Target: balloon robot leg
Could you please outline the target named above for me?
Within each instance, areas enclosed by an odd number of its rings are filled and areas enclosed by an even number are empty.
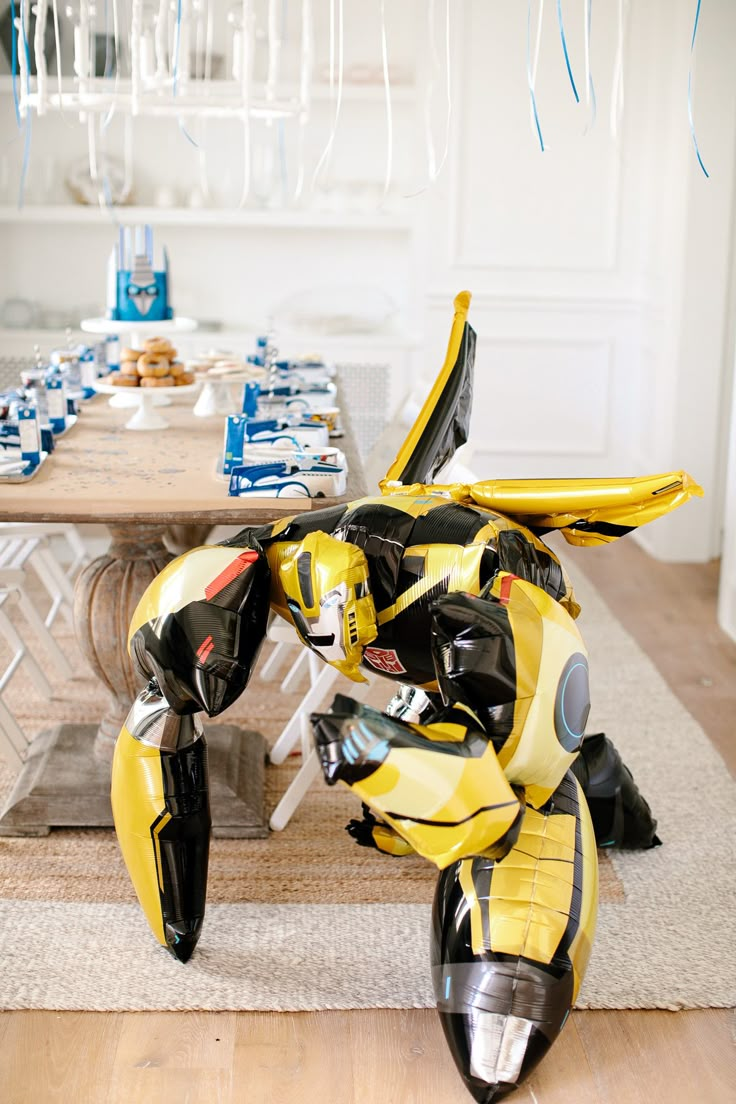
[[[586,735],[578,757],[570,768],[581,783],[591,815],[598,847],[617,846],[628,849],[648,849],[661,844],[656,832],[657,822],[652,815],[650,807],[638,788],[631,773],[611,741],[604,733]]]
[[[439,1015],[453,1058],[474,1100],[487,1104],[512,1092],[549,1049],[561,1030],[576,999],[586,967],[595,928],[598,888],[596,846],[591,820],[579,785],[569,771],[552,797],[539,811],[527,806],[517,843],[501,861],[479,858],[460,860],[440,873],[434,902],[432,944],[433,980]]]
[[[122,853],[137,895],[154,935],[179,961],[187,962],[196,946],[204,919],[211,823],[209,803],[206,740],[196,717],[174,715],[160,696],[144,691],[138,698],[118,738],[114,754],[111,794],[115,826]]]

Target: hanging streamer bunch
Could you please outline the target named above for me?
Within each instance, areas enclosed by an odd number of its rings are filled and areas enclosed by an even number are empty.
[[[12,0],[12,81],[17,125],[24,133],[24,155],[19,199],[22,204],[30,152],[31,115],[54,111],[71,121],[75,115],[86,130],[90,179],[96,185],[100,204],[112,208],[116,198],[108,178],[106,152],[115,115],[123,117],[124,192],[129,192],[132,181],[133,120],[149,117],[174,119],[186,141],[197,150],[200,185],[205,202],[210,198],[205,148],[201,138],[209,119],[233,120],[243,129],[244,167],[239,203],[244,206],[250,195],[252,118],[265,119],[277,138],[283,199],[300,197],[304,182],[305,132],[309,121],[314,54],[311,0],[303,0],[297,93],[293,89],[293,72],[283,85],[280,58],[288,15],[288,0],[269,0],[266,25],[256,28],[253,0],[243,0],[239,10],[208,0],[160,0],[155,4],[132,0],[121,6],[119,0],[80,0],[59,10],[58,0],[33,0],[36,23],[32,44],[28,40],[31,0]],[[221,20],[230,45],[229,71],[213,80],[216,21]],[[298,169],[293,197],[288,197],[286,126],[292,120],[296,129]],[[73,48],[73,78],[63,79],[61,66],[62,16],[69,18]],[[264,82],[256,83],[253,65],[256,30],[268,39],[268,71]],[[51,5],[56,56],[56,81],[49,89],[45,51],[45,28]],[[104,70],[96,71],[96,49],[99,39],[105,39]],[[35,58],[36,77],[31,79],[31,49]]]
[[[234,120],[242,132],[243,172],[238,203],[243,207],[251,198],[253,120],[263,121],[277,170],[281,202],[300,202],[304,197],[313,90],[314,48],[313,0],[301,0],[298,28],[298,81],[292,71],[284,81],[282,55],[289,32],[289,0],[268,0],[258,9],[251,0],[224,6],[213,0],[125,0],[80,0],[64,9],[73,29],[74,77],[70,82],[62,79],[59,0],[34,0],[35,27],[30,40],[31,0],[9,0],[13,27],[11,64],[14,108],[24,143],[18,204],[22,206],[30,159],[32,114],[58,111],[65,119],[76,115],[87,131],[89,170],[100,204],[112,210],[116,201],[108,173],[111,124],[116,114],[123,117],[123,195],[132,187],[133,120],[144,117],[173,118],[187,142],[195,148],[203,203],[211,200],[204,137],[210,119]],[[452,97],[450,1],[427,0],[428,71],[423,104],[426,179],[406,197],[419,195],[437,179],[449,155]],[[312,191],[328,186],[338,132],[343,121],[346,23],[345,0],[329,0],[329,132],[311,174]],[[544,15],[544,0],[527,0],[526,70],[532,131],[541,151],[548,148],[543,136],[538,99],[537,80]],[[389,198],[394,173],[395,133],[386,0],[380,0],[380,57],[385,115],[385,148],[382,200]],[[617,40],[612,77],[609,120],[612,136],[619,134],[624,102],[624,46],[628,0],[616,0]],[[597,98],[591,63],[592,0],[582,0],[587,131],[596,124]],[[698,145],[693,116],[693,66],[702,0],[696,0],[688,76],[687,109],[691,137],[699,167],[708,176]],[[576,103],[582,102],[568,44],[562,0],[556,0],[556,18],[566,73]],[[222,79],[213,80],[217,19],[222,22],[230,50],[229,67]],[[52,17],[56,53],[56,80],[49,86],[46,57],[46,26]],[[253,63],[258,42],[268,43],[265,76]],[[98,39],[105,39],[104,71],[95,71]],[[441,155],[437,148],[437,121],[444,129]],[[444,22],[444,41],[439,43],[438,23]]]

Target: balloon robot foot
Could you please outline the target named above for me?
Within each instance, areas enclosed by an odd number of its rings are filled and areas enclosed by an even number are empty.
[[[476,1010],[471,1015],[454,1013],[440,1013],[443,1028],[457,1067],[472,1098],[481,1104],[499,1101],[513,1093],[526,1078],[551,1046],[551,1040],[535,1021],[512,1015]]]
[[[191,958],[200,936],[203,920],[199,918],[192,921],[181,921],[174,923],[165,923],[166,946],[172,955],[182,963],[186,963]]]
[[[505,1098],[518,1087],[516,1084],[507,1083],[485,1084],[471,1083],[466,1080],[466,1086],[469,1090],[474,1100],[482,1104],[490,1104]]]

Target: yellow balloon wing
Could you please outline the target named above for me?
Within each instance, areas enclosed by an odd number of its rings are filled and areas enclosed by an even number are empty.
[[[665,515],[694,496],[703,496],[703,490],[686,472],[678,471],[656,475],[624,479],[575,479],[493,480],[478,482],[467,487],[467,494],[472,501],[511,517],[534,530],[560,530],[568,542],[575,545],[594,545],[608,543],[626,534],[639,526]]]

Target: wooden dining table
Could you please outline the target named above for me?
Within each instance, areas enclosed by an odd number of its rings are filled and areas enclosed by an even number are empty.
[[[228,496],[228,482],[217,470],[223,447],[225,417],[199,418],[192,413],[193,396],[173,394],[165,413],[168,428],[142,433],[124,428],[131,411],[113,408],[102,394],[82,406],[77,423],[59,442],[29,483],[0,484],[0,521],[104,523],[111,537],[109,549],[86,566],[75,581],[75,631],[91,677],[99,680],[109,693],[109,707],[96,723],[58,725],[33,739],[6,808],[0,813],[0,835],[42,835],[54,827],[91,827],[112,825],[109,796],[111,759],[115,741],[142,682],[127,653],[127,629],[143,591],[175,554],[204,543],[214,525],[247,526],[365,496],[363,471],[350,428],[349,411],[342,410],[344,435],[338,442],[349,462],[347,493],[339,498],[256,498],[244,500]],[[214,833],[225,836],[265,836],[268,832],[263,807],[265,745],[261,735],[229,724],[205,725],[209,750]]]

